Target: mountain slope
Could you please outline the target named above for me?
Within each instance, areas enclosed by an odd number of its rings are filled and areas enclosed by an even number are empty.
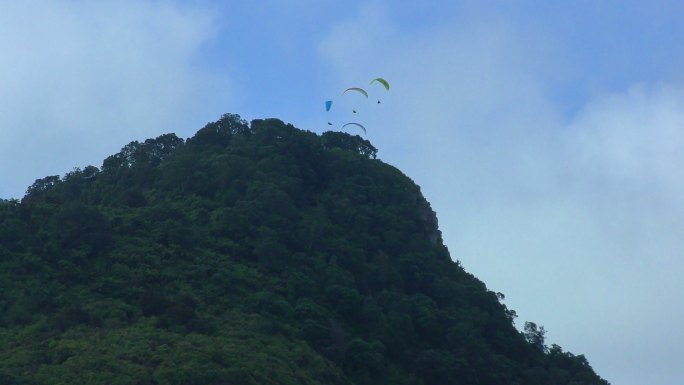
[[[0,201],[0,384],[61,384],[66,383],[159,384],[608,384],[594,373],[585,358],[543,344],[543,330],[530,323],[525,333],[518,332],[513,325],[515,314],[499,302],[499,296],[452,261],[438,231],[436,215],[413,182],[396,169],[375,159],[376,148],[359,137],[331,131],[319,136],[273,119],[253,121],[250,126],[236,115],[226,115],[185,141],[170,133],[141,143],[133,142],[105,160],[101,168],[91,166],[35,181],[21,201]]]

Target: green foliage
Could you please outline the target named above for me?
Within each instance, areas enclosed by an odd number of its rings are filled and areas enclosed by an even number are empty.
[[[547,352],[548,348],[545,344],[545,337],[546,331],[543,326],[538,327],[534,322],[526,322],[524,326],[524,334],[526,339],[532,346],[541,351]]]
[[[20,201],[0,201],[0,384],[394,384],[417,385],[448,384],[608,384],[594,373],[585,358],[544,346],[544,329],[528,322],[523,334],[514,328],[515,312],[501,304],[502,295],[488,291],[485,285],[452,261],[440,237],[436,216],[416,185],[398,170],[376,159],[377,149],[360,137],[337,132],[314,135],[272,118],[249,123],[229,113],[185,141],[171,134],[126,145],[120,152],[105,159],[101,168],[92,166],[37,180]]]

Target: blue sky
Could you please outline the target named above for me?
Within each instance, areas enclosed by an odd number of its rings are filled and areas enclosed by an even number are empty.
[[[237,113],[248,119],[276,117],[313,132],[328,130],[327,121],[347,122],[353,101],[340,98],[340,90],[384,75],[392,84],[392,92],[382,95],[383,103],[351,117],[365,124],[382,160],[399,167],[419,184],[436,211],[451,255],[494,290],[506,293],[506,304],[519,313],[519,325],[529,320],[547,327],[549,341],[575,353],[584,353],[597,372],[614,384],[674,384],[684,376],[679,358],[684,356],[682,277],[684,270],[684,178],[681,171],[684,142],[684,4],[678,1],[434,1],[412,2],[380,1],[119,1],[39,1],[2,3],[0,13],[0,198],[20,197],[35,179],[97,164],[129,142],[173,132],[186,137],[224,113]],[[325,99],[340,101],[329,114],[323,109]]]

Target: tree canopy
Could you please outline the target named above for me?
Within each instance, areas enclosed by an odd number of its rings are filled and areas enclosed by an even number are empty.
[[[376,159],[377,149],[361,137],[333,131],[318,136],[272,118],[247,122],[230,113],[184,140],[172,134],[129,144],[98,167],[91,166],[35,181],[21,201],[0,201],[0,384],[358,384],[428,385],[437,384],[605,384],[584,358],[544,344],[544,328],[530,323],[523,334],[514,327],[515,312],[501,303],[502,295],[493,292],[451,258],[441,239],[436,216],[417,185],[395,168]]]

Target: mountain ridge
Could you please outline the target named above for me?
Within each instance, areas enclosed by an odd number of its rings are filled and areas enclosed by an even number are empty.
[[[0,347],[0,382],[25,384],[82,383],[141,384],[324,384],[606,384],[584,358],[544,344],[544,328],[529,322],[522,334],[514,326],[515,313],[500,302],[501,297],[451,259],[439,231],[437,217],[417,185],[399,170],[376,159],[377,149],[364,138],[338,132],[310,133],[276,119],[242,120],[238,115],[226,114],[185,141],[172,133],[128,145],[104,160],[101,168],[90,166],[66,174],[38,179],[21,200],[0,201]]]

